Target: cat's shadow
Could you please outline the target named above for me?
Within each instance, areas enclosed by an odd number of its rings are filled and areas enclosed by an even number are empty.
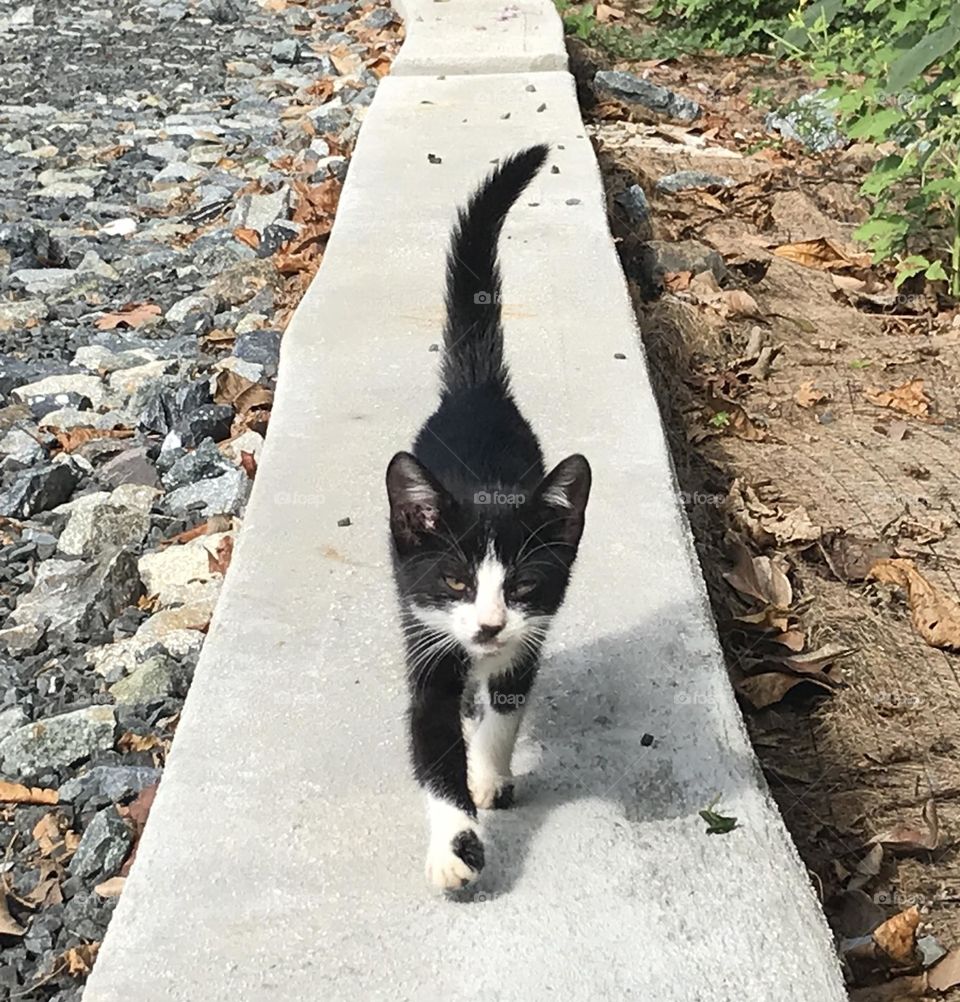
[[[482,902],[509,892],[522,876],[532,845],[545,825],[561,823],[551,815],[574,801],[596,801],[597,819],[581,813],[561,820],[587,819],[588,832],[565,832],[564,841],[588,852],[598,826],[613,824],[640,833],[646,823],[695,816],[718,796],[732,798],[744,784],[757,785],[758,775],[712,635],[702,636],[697,629],[664,631],[662,624],[691,622],[678,616],[679,610],[663,611],[656,630],[641,627],[582,646],[556,650],[544,658],[512,767],[517,779],[515,804],[508,810],[482,812],[488,864],[476,884],[453,896],[460,902]]]

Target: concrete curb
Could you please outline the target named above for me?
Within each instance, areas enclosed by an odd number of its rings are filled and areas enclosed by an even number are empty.
[[[461,19],[425,26],[403,73],[383,80],[361,133],[324,263],[285,335],[276,407],[244,528],[138,857],[84,996],[86,1002],[276,1002],[280,1000],[541,1000],[656,999],[681,1002],[840,1002],[845,998],[825,923],[809,882],[759,773],[725,674],[638,341],[632,310],[606,222],[600,178],[567,72],[537,72],[546,47],[534,51],[524,73],[515,65],[529,40],[506,33],[501,55],[517,73],[485,73],[479,57],[456,77],[436,68],[458,64],[442,54],[464,44]],[[576,579],[551,641],[515,771],[525,775],[516,810],[488,818],[489,862],[471,904],[434,898],[423,884],[424,818],[404,755],[404,690],[387,549],[382,474],[391,452],[407,445],[435,398],[444,251],[453,212],[493,158],[540,139],[553,143],[552,162],[509,217],[502,248],[508,350],[521,403],[541,435],[549,461],[582,450],[593,464],[595,485]],[[697,812],[717,797],[742,826],[726,836],[707,836]],[[433,5],[407,3],[408,19]]]

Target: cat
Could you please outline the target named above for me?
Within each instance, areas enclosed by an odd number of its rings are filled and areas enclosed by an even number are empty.
[[[477,879],[486,858],[476,810],[510,807],[514,790],[510,764],[517,733],[538,668],[539,651],[552,618],[563,601],[581,537],[591,482],[591,467],[581,454],[570,455],[546,475],[539,441],[514,400],[504,359],[497,244],[506,214],[545,163],[549,147],[537,144],[503,160],[459,210],[447,258],[440,404],[418,433],[412,452],[397,452],[386,470],[393,563],[406,647],[411,755],[415,777],[427,794],[430,833],[426,864],[427,880],[438,889],[455,890]]]

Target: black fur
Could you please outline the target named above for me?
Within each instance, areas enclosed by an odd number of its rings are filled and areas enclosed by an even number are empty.
[[[590,467],[581,455],[570,456],[546,476],[539,441],[514,401],[504,360],[497,244],[506,214],[545,162],[548,147],[534,146],[504,160],[460,210],[448,257],[442,386],[439,405],[423,426],[410,453],[397,452],[386,470],[395,575],[402,608],[409,668],[411,753],[418,782],[474,819],[477,813],[467,785],[467,751],[461,721],[464,692],[476,662],[462,643],[442,643],[431,653],[430,643],[437,628],[425,625],[414,609],[442,612],[475,598],[478,567],[490,551],[507,570],[502,594],[507,607],[545,624],[562,603],[581,535],[590,483]],[[531,635],[506,670],[486,682],[493,713],[521,713],[535,679],[541,634]],[[513,786],[499,791],[496,806],[508,806]],[[472,850],[469,863],[476,871],[483,865],[482,843],[479,854]],[[464,586],[452,592],[450,580]]]

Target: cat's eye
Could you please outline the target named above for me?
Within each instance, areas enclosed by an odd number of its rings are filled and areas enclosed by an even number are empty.
[[[452,591],[460,593],[466,590],[466,582],[454,576],[444,576],[444,582]]]
[[[536,582],[527,580],[515,583],[512,588],[512,592],[515,597],[521,598],[530,594],[536,589]]]

